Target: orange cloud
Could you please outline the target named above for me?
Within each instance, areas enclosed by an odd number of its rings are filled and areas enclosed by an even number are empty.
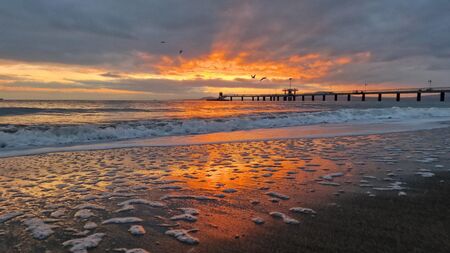
[[[108,78],[100,75],[104,70],[98,68],[82,66],[61,64],[41,63],[33,63],[14,61],[0,60],[0,75],[13,75],[25,81],[43,82],[47,83],[51,82],[66,83],[73,83],[73,80],[109,80]]]
[[[258,78],[265,76],[272,80],[285,80],[291,77],[298,80],[308,81],[325,76],[332,70],[339,67],[370,56],[368,53],[349,56],[332,58],[317,54],[299,55],[295,55],[288,58],[279,60],[263,59],[250,59],[251,53],[247,52],[242,52],[232,55],[228,52],[224,50],[213,50],[210,54],[190,59],[186,59],[182,57],[172,58],[166,57],[162,57],[160,61],[153,66],[156,70],[158,75],[164,76],[170,79],[219,79],[226,80],[249,79],[251,75],[256,74]]]
[[[25,92],[64,92],[85,93],[100,93],[121,94],[142,94],[143,92],[124,90],[115,89],[103,88],[95,88],[91,89],[83,88],[66,88],[62,89],[56,88],[52,88],[30,87],[18,87],[4,86],[0,86],[0,91]]]

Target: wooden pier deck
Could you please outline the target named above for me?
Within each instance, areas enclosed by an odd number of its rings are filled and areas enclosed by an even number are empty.
[[[378,102],[382,100],[383,95],[395,95],[396,101],[400,101],[402,94],[416,94],[416,101],[422,101],[422,94],[435,94],[439,95],[441,101],[445,101],[446,93],[450,93],[450,87],[435,87],[433,88],[413,88],[395,89],[373,90],[358,90],[343,92],[329,92],[325,91],[321,92],[305,93],[300,93],[270,94],[226,94],[220,93],[217,101],[229,101],[238,100],[242,101],[246,100],[257,101],[296,101],[298,100],[305,101],[305,98],[310,98],[310,100],[315,101],[318,97],[318,100],[326,101],[328,96],[335,100],[333,101],[338,101],[339,97],[344,97],[347,101],[351,101],[353,97],[358,97],[362,101],[366,101],[366,95],[377,95]]]

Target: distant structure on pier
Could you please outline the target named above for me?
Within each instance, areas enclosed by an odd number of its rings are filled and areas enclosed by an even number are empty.
[[[286,88],[288,89],[283,89],[284,95],[293,96],[295,96],[298,90],[299,89],[293,88]]]

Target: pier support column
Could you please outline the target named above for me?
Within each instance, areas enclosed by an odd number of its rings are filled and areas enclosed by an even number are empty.
[[[230,97],[230,101],[233,101],[233,97],[231,95]]]
[[[305,97],[306,96],[302,95],[302,101],[305,101]]]
[[[296,96],[294,94],[293,99],[293,101],[296,101]]]
[[[263,97],[263,101],[266,101],[266,97],[264,95]]]
[[[312,102],[313,101],[315,100],[315,96],[313,94],[311,97]]]
[[[252,95],[252,101],[256,100],[255,99]]]
[[[400,101],[400,93],[397,93],[396,96],[396,101]]]
[[[419,91],[417,94],[417,101],[421,101],[421,94]]]
[[[277,97],[277,101],[280,101],[280,97],[278,95]]]
[[[365,101],[366,100],[365,93],[362,93],[362,96],[361,101]]]
[[[445,93],[443,90],[440,94],[440,101],[443,102],[445,101]]]
[[[322,100],[325,101],[326,101],[326,95],[323,95]]]
[[[378,101],[382,101],[382,95],[380,92],[378,95]]]
[[[261,100],[260,99],[259,95],[258,97],[257,95],[257,101]]]
[[[241,100],[242,101],[244,101],[244,97],[242,95]]]
[[[286,101],[287,99],[287,97],[285,96],[283,96],[283,101]]]
[[[351,94],[348,94],[347,97],[347,101],[351,101]]]
[[[334,101],[338,101],[338,95],[336,93],[334,96]]]

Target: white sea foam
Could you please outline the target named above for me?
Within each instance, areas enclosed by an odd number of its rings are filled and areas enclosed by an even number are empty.
[[[139,218],[135,217],[120,217],[116,218],[112,218],[104,221],[100,224],[120,224],[131,223],[142,222],[143,220]]]
[[[26,230],[31,232],[32,236],[36,239],[41,240],[45,239],[54,233],[55,232],[51,229],[58,227],[59,226],[46,224],[44,221],[38,218],[30,218],[32,219],[28,219],[23,222],[27,227],[27,229]]]
[[[104,233],[96,233],[89,236],[82,238],[74,239],[63,242],[63,246],[73,246],[68,250],[73,253],[88,253],[87,249],[89,249],[97,247],[100,242],[105,235]]]
[[[139,225],[132,225],[129,229],[128,231],[133,235],[144,235],[146,232],[143,226]]]
[[[7,213],[0,215],[0,224],[5,222],[16,217],[20,216],[24,214],[22,211],[15,211],[13,212]]]
[[[301,223],[297,220],[293,218],[292,218],[285,214],[280,212],[270,212],[269,214],[274,217],[279,218],[280,218],[287,224],[298,224]]]
[[[190,231],[182,229],[176,229],[172,230],[169,230],[164,233],[175,238],[179,241],[184,243],[193,245],[199,243],[199,240],[196,238],[188,234]]]

